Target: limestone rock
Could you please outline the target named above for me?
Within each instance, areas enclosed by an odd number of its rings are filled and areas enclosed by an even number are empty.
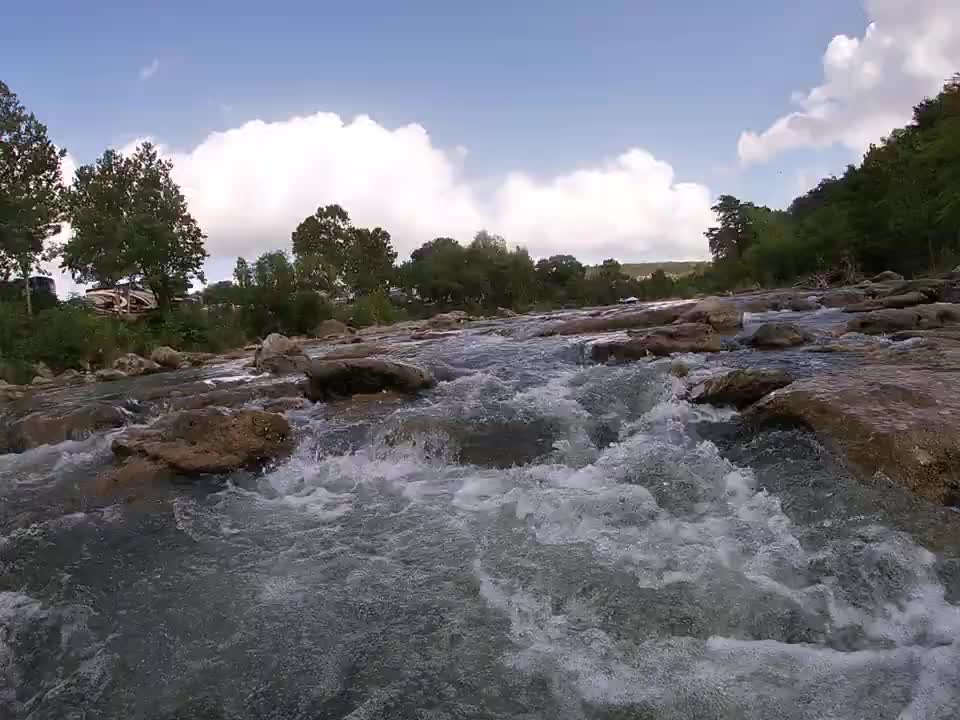
[[[698,303],[692,308],[683,313],[675,322],[684,324],[695,323],[700,323],[709,325],[718,331],[734,331],[742,327],[743,313],[731,302],[717,298],[709,298]]]
[[[752,346],[765,349],[782,349],[801,345],[812,340],[811,334],[792,323],[780,323],[775,322],[762,324],[747,341]]]
[[[898,281],[904,280],[904,277],[898,273],[891,271],[884,271],[874,276],[871,281],[875,283]]]
[[[356,394],[378,392],[384,390],[391,390],[407,393],[413,393],[433,386],[435,382],[431,374],[419,367],[399,362],[369,358],[356,359],[328,360],[313,360],[307,371],[307,397],[314,402],[324,400],[346,397]]]
[[[257,348],[254,358],[254,365],[259,371],[275,374],[284,374],[304,371],[308,365],[309,361],[301,346],[289,338],[279,333],[272,333],[266,337],[261,345]]]
[[[591,349],[591,357],[598,362],[606,362],[610,360],[633,360],[651,356],[663,356],[680,352],[718,352],[722,350],[721,338],[711,325],[700,323],[685,323],[653,328],[632,336],[628,339],[595,344]]]
[[[385,346],[365,343],[344,345],[334,348],[318,359],[325,360],[354,359],[365,358],[371,355],[382,354],[386,353],[388,350]]]
[[[161,346],[153,350],[151,354],[151,360],[164,368],[173,369],[177,369],[184,361],[184,354],[168,346]]]
[[[437,329],[452,329],[460,327],[470,316],[464,311],[450,311],[452,312],[438,314],[432,317],[428,322],[429,327]]]
[[[517,313],[511,309],[502,307],[498,307],[496,311],[496,317],[501,318],[510,318],[517,317]]]
[[[106,368],[95,371],[95,377],[98,381],[109,382],[125,379],[129,376],[124,372],[120,370],[109,368]]]
[[[2,452],[20,452],[44,445],[61,443],[65,441],[82,439],[94,432],[124,426],[128,421],[128,415],[120,408],[106,404],[92,404],[85,407],[68,411],[62,414],[54,410],[37,411],[15,420],[5,427],[2,436]]]
[[[679,305],[625,312],[619,311],[595,317],[581,317],[561,322],[546,328],[539,333],[540,336],[589,334],[625,330],[631,328],[651,328],[666,325],[674,322],[685,312],[693,308],[693,304],[688,303]]]
[[[832,308],[849,306],[864,302],[867,298],[866,293],[861,290],[850,288],[842,288],[825,293],[821,298],[821,304],[825,307]]]
[[[317,328],[316,333],[317,337],[345,336],[351,333],[350,328],[342,322],[334,319],[329,319],[321,322]]]
[[[793,381],[792,377],[782,370],[766,370],[738,369],[717,377],[710,378],[694,387],[688,395],[688,399],[696,403],[708,403],[714,405],[732,405],[739,409],[748,407],[775,390],[787,386]]]
[[[919,305],[908,308],[879,310],[863,314],[850,320],[847,325],[847,331],[869,334],[882,334],[914,329],[930,329],[960,322],[960,305],[945,303],[932,303],[934,304]]]
[[[161,369],[160,365],[152,360],[140,356],[133,353],[128,353],[116,359],[113,364],[113,369],[118,370],[124,373],[128,376],[137,376],[159,372]]]

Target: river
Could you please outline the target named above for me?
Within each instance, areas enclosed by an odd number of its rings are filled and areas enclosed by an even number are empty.
[[[860,483],[808,432],[792,429],[748,431],[734,411],[687,404],[668,360],[601,367],[586,361],[583,338],[534,338],[520,324],[512,338],[484,329],[437,341],[396,345],[395,356],[431,369],[442,382],[417,399],[343,408],[319,404],[287,413],[299,436],[294,455],[263,472],[161,487],[137,503],[100,499],[85,491],[86,482],[110,461],[110,433],[0,457],[0,496],[4,505],[0,565],[0,718],[353,719],[577,718],[940,719],[960,717],[960,524],[957,513],[916,502],[892,486]],[[740,352],[684,357],[694,377],[734,365],[783,366],[802,376],[845,361],[835,354]],[[129,386],[201,377],[213,382],[244,372],[237,365],[54,393],[46,401],[83,403],[95,392],[123,404]],[[824,312],[804,316],[810,324],[830,321]]]

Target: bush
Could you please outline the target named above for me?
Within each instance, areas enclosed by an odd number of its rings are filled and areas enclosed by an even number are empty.
[[[362,327],[378,324],[382,325],[391,324],[398,321],[401,312],[391,302],[386,294],[381,291],[376,291],[368,295],[358,297],[351,306],[349,319],[355,326]]]

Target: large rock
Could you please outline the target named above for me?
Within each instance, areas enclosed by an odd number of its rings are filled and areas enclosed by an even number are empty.
[[[878,297],[851,305],[844,307],[843,311],[847,313],[855,313],[866,312],[883,309],[896,309],[910,307],[929,303],[930,299],[924,293],[916,291],[912,291],[901,294]]]
[[[800,380],[767,396],[751,409],[749,415],[757,421],[785,420],[807,425],[829,444],[841,451],[853,467],[869,480],[879,474],[932,501],[952,505],[960,504],[960,373],[948,367],[867,365],[850,370]]]
[[[632,328],[653,328],[673,323],[685,312],[694,307],[691,303],[627,312],[615,312],[595,317],[581,317],[561,322],[546,328],[538,334],[542,336],[588,334],[625,330]]]
[[[279,333],[272,333],[266,337],[261,345],[255,350],[254,365],[258,371],[276,374],[285,374],[305,371],[309,363],[308,359],[301,346],[289,338]]]
[[[129,415],[118,407],[106,404],[92,404],[63,414],[55,412],[38,411],[14,420],[3,429],[2,438],[2,452],[20,452],[44,445],[57,444],[69,440],[78,440],[83,439],[96,432],[123,426],[128,423]]]
[[[111,368],[103,368],[105,369],[100,369],[95,372],[94,376],[96,380],[104,382],[110,382],[125,379],[129,376],[123,371]]]
[[[734,331],[742,327],[743,315],[734,303],[716,298],[709,298],[698,303],[692,308],[683,313],[675,322],[684,324],[695,323],[707,324],[719,331]]]
[[[293,434],[287,420],[280,415],[256,410],[250,410],[233,413],[207,409],[179,412],[161,417],[151,427],[132,430],[113,440],[113,451],[119,457],[145,458],[178,474],[187,475],[229,472],[244,467],[255,467],[289,452],[293,444]]]
[[[342,322],[334,319],[329,319],[321,322],[317,328],[316,333],[317,337],[343,336],[351,333],[350,328]]]
[[[182,353],[168,346],[161,346],[154,349],[151,354],[151,360],[164,368],[173,369],[179,368],[185,359]]]
[[[849,321],[847,325],[847,331],[869,334],[882,334],[914,329],[930,329],[960,322],[960,305],[945,303],[934,303],[899,309],[887,309],[866,313]]]
[[[192,410],[210,407],[235,408],[249,404],[259,404],[264,406],[274,400],[302,396],[304,383],[302,381],[286,382],[256,383],[245,383],[234,386],[211,389],[205,387],[200,382],[195,390],[171,395],[164,403],[165,408],[171,410]]]
[[[39,362],[34,365],[34,375],[44,379],[51,380],[55,377],[55,373],[43,362]]]
[[[161,370],[160,365],[152,360],[140,356],[133,353],[127,353],[116,359],[113,364],[113,369],[118,370],[124,373],[128,376],[136,376],[155,373]]]
[[[684,323],[649,329],[641,334],[631,336],[628,340],[597,343],[591,349],[591,357],[598,362],[606,362],[610,360],[633,360],[651,356],[663,356],[683,352],[719,352],[722,348],[721,338],[711,325],[700,323]]]
[[[433,386],[435,382],[430,373],[418,367],[403,363],[379,359],[364,358],[360,359],[326,360],[313,360],[307,371],[308,382],[306,392],[308,398],[313,401],[319,401],[347,397],[357,394],[378,392],[384,390],[391,390],[407,393],[413,393]]]
[[[325,360],[356,359],[369,357],[370,355],[383,354],[387,352],[386,346],[368,343],[360,343],[356,344],[345,345],[331,349],[318,359]]]
[[[850,288],[842,288],[825,293],[820,300],[821,304],[825,307],[831,308],[844,307],[864,302],[867,298],[866,293],[861,290]]]
[[[812,335],[793,323],[773,323],[762,324],[747,341],[752,346],[764,349],[782,349],[801,345],[812,340]]]
[[[710,378],[694,387],[688,395],[688,399],[696,403],[707,403],[715,405],[732,405],[740,410],[758,401],[773,391],[788,385],[793,381],[792,377],[782,370],[764,370],[738,369],[716,377]]]
[[[820,306],[809,297],[801,295],[796,295],[790,299],[789,306],[789,310],[796,312],[807,312],[817,310]]]
[[[496,311],[496,317],[501,318],[510,318],[517,317],[517,313],[510,309],[502,307],[498,307]]]
[[[469,319],[469,314],[463,311],[449,311],[451,312],[437,314],[431,318],[428,322],[429,327],[437,329],[454,329],[460,327],[465,321]]]
[[[904,278],[901,274],[891,271],[884,271],[874,276],[871,281],[875,283],[898,281],[904,280]]]

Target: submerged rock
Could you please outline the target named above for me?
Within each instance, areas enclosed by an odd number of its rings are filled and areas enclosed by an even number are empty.
[[[416,366],[398,362],[379,359],[363,358],[359,359],[325,360],[315,360],[310,363],[306,373],[308,379],[306,393],[308,398],[314,402],[350,396],[356,394],[378,392],[384,390],[392,390],[405,393],[413,393],[433,386],[436,382],[430,373]]]
[[[740,410],[758,401],[773,391],[786,386],[793,382],[793,378],[783,370],[749,369],[738,369],[717,377],[710,378],[694,387],[688,395],[688,399],[696,403],[707,403],[715,405],[732,405]]]
[[[789,323],[767,323],[760,326],[746,342],[752,346],[765,349],[782,349],[801,345],[812,340],[812,335],[795,324]]]
[[[591,347],[591,357],[598,362],[606,362],[610,360],[633,360],[651,356],[663,356],[683,352],[718,352],[722,350],[721,337],[710,325],[699,323],[685,323],[653,328],[633,336],[626,340],[598,343]]]
[[[751,408],[748,415],[757,421],[787,420],[808,426],[843,453],[852,466],[868,478],[881,474],[920,496],[935,502],[953,505],[960,503],[960,372],[922,366],[868,365],[851,370],[827,374],[801,380],[771,394]]]
[[[256,410],[250,410],[233,413],[208,409],[177,412],[162,417],[150,427],[131,430],[114,440],[112,447],[118,458],[134,457],[145,458],[178,474],[188,475],[229,472],[240,468],[258,465],[287,453],[292,449],[293,435],[287,420],[280,415]]]
[[[719,331],[734,331],[742,327],[743,314],[733,303],[717,298],[709,298],[698,303],[692,308],[683,313],[675,322],[684,324],[695,323],[700,323],[708,325]]]
[[[687,304],[628,312],[615,312],[595,317],[582,317],[564,321],[546,328],[538,334],[541,336],[587,334],[624,330],[632,328],[652,328],[673,323],[685,312],[693,308],[693,304]]]
[[[346,345],[332,349],[318,359],[323,360],[356,359],[365,358],[371,355],[387,353],[388,349],[385,346],[365,343],[354,344]]]
[[[960,323],[960,305],[945,303],[934,303],[925,305],[918,305],[910,308],[877,310],[852,319],[847,323],[847,331],[869,334],[885,334],[904,330],[937,328],[954,323]]]
[[[85,407],[60,414],[55,411],[37,411],[15,420],[3,429],[0,452],[17,453],[44,445],[57,444],[69,440],[83,439],[95,432],[116,428],[127,424],[129,418],[128,414],[118,407],[106,404],[92,404]]]

